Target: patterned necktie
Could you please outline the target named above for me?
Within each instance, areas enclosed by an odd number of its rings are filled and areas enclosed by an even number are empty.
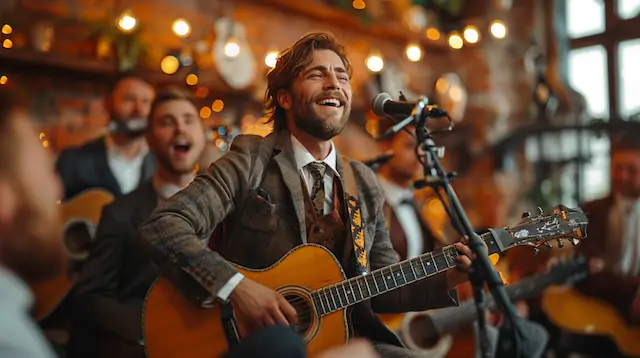
[[[317,215],[319,217],[323,216],[324,209],[325,189],[324,182],[324,178],[326,170],[326,164],[323,162],[311,162],[307,166],[312,176],[313,182],[312,189],[310,197]]]

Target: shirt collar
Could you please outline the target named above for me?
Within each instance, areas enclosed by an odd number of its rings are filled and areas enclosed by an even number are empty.
[[[160,199],[165,200],[176,194],[184,188],[179,186],[175,184],[164,181],[156,174],[153,178],[153,186],[157,194]],[[194,177],[195,179],[195,174]]]
[[[0,265],[0,292],[5,300],[8,296],[9,302],[14,302],[26,308],[30,307],[33,302],[33,294],[25,282],[10,270]]]
[[[121,157],[120,153],[114,142],[110,135],[105,136],[105,144],[107,152],[110,156]],[[134,160],[143,158],[143,157],[149,153],[149,149],[148,145],[146,141],[144,141],[144,143],[140,153]]]
[[[299,171],[303,168],[308,164],[317,161],[309,151],[299,141],[293,134],[290,135],[292,147],[294,153],[298,171]],[[322,160],[325,164],[331,168],[336,175],[338,175],[337,168],[336,169],[337,156],[335,148],[333,142],[329,142],[331,143],[331,148],[329,153],[327,157]]]
[[[404,188],[395,183],[391,182],[380,175],[378,175],[379,181],[383,189],[386,201],[392,207],[396,207],[403,201],[408,200],[413,201],[414,191],[410,188]]]

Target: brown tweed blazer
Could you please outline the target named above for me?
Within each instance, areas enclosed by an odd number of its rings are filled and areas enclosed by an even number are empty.
[[[157,207],[149,219],[139,229],[140,242],[166,275],[189,297],[199,304],[207,303],[237,271],[229,262],[252,268],[268,267],[297,245],[307,243],[303,188],[295,161],[288,131],[284,130],[270,134],[267,138],[251,135],[241,135],[235,138],[229,152],[210,165],[206,172],[197,176],[189,186]],[[365,232],[365,248],[368,254],[370,269],[376,269],[396,262],[396,256],[392,247],[383,212],[384,195],[375,174],[362,163],[344,159],[352,169],[358,191],[357,196],[361,206]],[[373,311],[381,313],[397,313],[449,306],[457,303],[457,294],[447,291],[445,277],[441,274],[372,299]],[[224,226],[223,239],[216,252],[210,250],[205,242],[221,222]],[[340,179],[344,178],[341,161],[337,160]],[[347,246],[353,247],[350,239]]]

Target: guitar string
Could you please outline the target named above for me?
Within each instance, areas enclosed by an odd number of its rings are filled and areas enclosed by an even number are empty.
[[[295,305],[301,303],[305,303],[300,311],[297,310],[298,316],[302,315],[307,316],[312,310],[307,301],[313,301],[314,292],[323,307],[327,306],[330,310],[325,312],[325,315],[339,310],[345,308],[342,299],[344,297],[347,304],[346,307],[366,300],[373,297],[368,297],[365,299],[350,301],[348,293],[345,292],[345,296],[341,295],[337,286],[342,285],[346,290],[345,283],[350,282],[354,282],[363,277],[365,281],[367,276],[371,276],[377,287],[386,287],[382,291],[390,291],[405,285],[446,271],[456,266],[451,266],[445,256],[456,259],[450,255],[452,252],[459,256],[458,250],[450,250],[456,246],[448,245],[434,253],[430,252],[413,259],[402,261],[376,270],[365,276],[360,276],[348,279],[314,291],[310,295],[303,297],[297,296],[290,300],[290,304]],[[431,255],[433,261],[440,260],[444,257],[445,259],[444,265],[446,269],[438,269],[435,263],[436,270],[431,272],[420,270],[413,274],[414,270],[411,271],[415,280],[407,279],[401,266],[407,266],[408,271],[415,265],[426,268],[428,266],[421,262],[417,262]],[[394,277],[397,272],[403,272],[404,282],[398,284]],[[391,280],[385,278],[383,270],[388,270],[392,273]],[[386,283],[393,280],[395,288],[389,289]],[[348,289],[352,297],[355,297],[354,290]],[[360,297],[364,298],[363,292],[356,283],[361,294]],[[426,276],[420,276],[417,272],[424,272]],[[326,301],[322,301],[323,297],[319,296],[324,293]],[[378,288],[376,296],[382,294]],[[335,293],[328,291],[335,287]],[[305,321],[304,324],[311,323]],[[378,273],[380,277],[376,277]],[[334,302],[333,306],[330,302]],[[332,306],[336,307],[334,310]]]

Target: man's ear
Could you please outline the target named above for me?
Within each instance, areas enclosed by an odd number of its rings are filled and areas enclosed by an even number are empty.
[[[290,90],[282,89],[277,92],[277,100],[279,105],[286,110],[290,110],[292,107],[292,100],[291,93],[288,91]]]
[[[11,184],[11,181],[4,177],[0,176],[0,229],[5,228],[11,226],[14,220],[16,212],[17,204],[17,197],[14,189]]]

